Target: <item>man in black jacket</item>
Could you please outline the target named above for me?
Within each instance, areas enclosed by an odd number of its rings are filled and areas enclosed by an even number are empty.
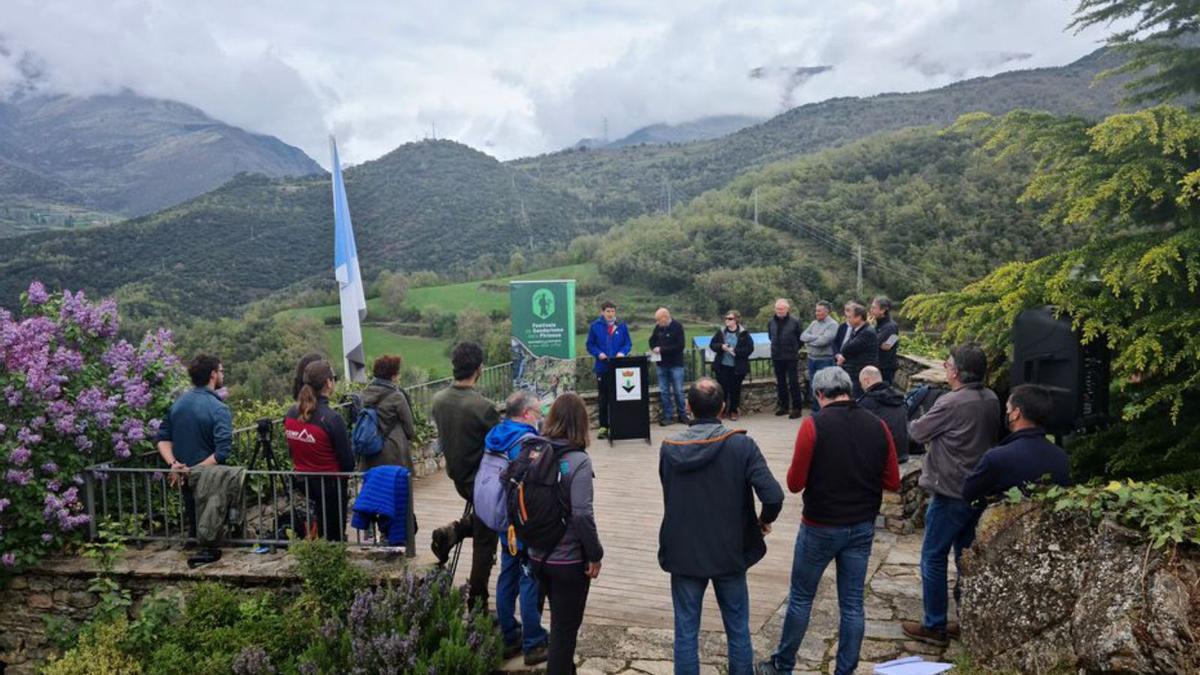
[[[1013,388],[1007,401],[1005,413],[1006,423],[1011,433],[997,446],[987,451],[965,480],[962,491],[962,498],[969,503],[1000,496],[1013,487],[1022,488],[1045,481],[1065,487],[1070,485],[1068,456],[1063,449],[1046,439],[1046,427],[1053,415],[1053,398],[1049,390],[1040,385],[1024,384]]]
[[[688,389],[688,401],[694,420],[688,429],[662,442],[659,470],[664,496],[664,515],[660,531],[659,563],[670,574],[675,620],[674,662],[677,672],[698,672],[698,637],[703,596],[711,579],[726,630],[729,673],[752,672],[753,652],[749,627],[749,602],[746,571],[766,554],[764,538],[781,509],[784,495],[755,442],[742,431],[728,429],[719,420],[725,395],[711,378],[701,378]],[[755,514],[754,494],[762,504],[761,513]]]
[[[878,344],[875,331],[867,322],[867,309],[859,303],[850,302],[844,308],[846,322],[839,330],[835,342],[836,347],[835,358],[836,364],[844,369],[850,377],[854,388],[853,395],[856,399],[863,394],[858,377],[862,369],[869,365],[878,366]]]
[[[871,412],[886,423],[891,433],[897,452],[898,463],[907,462],[909,444],[907,427],[908,417],[904,397],[882,381],[881,371],[873,366],[865,366],[859,374],[859,382],[864,393],[858,400],[859,407]]]
[[[894,379],[897,368],[897,357],[899,342],[899,330],[895,321],[891,318],[890,313],[892,306],[891,300],[884,296],[879,296],[871,303],[870,314],[874,321],[874,328],[877,336],[879,369],[884,383],[890,387],[894,383]]]
[[[790,304],[788,300],[781,298],[775,302],[774,315],[768,322],[768,334],[771,346],[771,355],[777,386],[777,405],[775,415],[789,414],[790,419],[801,417],[802,396],[798,378],[798,363],[802,329],[798,320],[790,315]]]
[[[662,413],[660,424],[666,426],[674,423],[675,419],[685,424],[689,421],[686,414],[683,386],[685,372],[683,358],[685,347],[685,338],[683,326],[671,317],[669,310],[660,307],[655,314],[656,325],[649,339],[649,345],[653,353],[658,356],[657,371],[660,392]]]

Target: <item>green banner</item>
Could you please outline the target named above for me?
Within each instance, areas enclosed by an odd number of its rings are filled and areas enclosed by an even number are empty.
[[[554,280],[550,281],[510,281],[510,305],[512,324],[512,338],[513,378],[515,386],[533,390],[545,398],[551,399],[560,392],[574,390],[575,344],[575,280]]]

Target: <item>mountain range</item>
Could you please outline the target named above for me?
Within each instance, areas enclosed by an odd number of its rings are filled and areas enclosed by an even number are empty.
[[[612,149],[640,145],[658,145],[715,139],[735,132],[746,127],[763,122],[762,118],[743,115],[710,116],[678,124],[654,124],[640,128],[621,138],[610,142],[604,139],[584,138],[573,145],[572,149]]]
[[[323,174],[323,169],[299,149],[270,136],[255,134],[215,120],[196,108],[177,102],[143,97],[128,91],[118,94],[86,97],[31,95],[0,103],[0,235],[35,227],[103,222],[156,212],[219,187],[239,173],[252,172],[272,177]]]
[[[663,146],[650,145],[598,150],[570,150],[503,163],[463,145],[447,141],[409,143],[377,160],[346,170],[346,183],[365,277],[383,270],[472,271],[482,255],[505,262],[514,251],[555,250],[582,234],[602,232],[633,217],[666,210],[665,197],[681,202],[726,184],[745,171],[889,131],[910,127],[944,126],[968,111],[1002,113],[1019,107],[1098,118],[1117,108],[1119,80],[1106,80],[1092,87],[1095,74],[1120,63],[1115,54],[1102,50],[1064,67],[1017,71],[961,82],[932,91],[834,100],[803,106],[718,139]],[[104,294],[115,293],[134,314],[213,316],[235,314],[239,305],[278,290],[331,277],[332,229],[327,177],[275,178],[241,175],[216,190],[165,210],[115,225],[78,232],[48,232],[10,238],[0,256],[0,303],[10,304],[31,279]]]

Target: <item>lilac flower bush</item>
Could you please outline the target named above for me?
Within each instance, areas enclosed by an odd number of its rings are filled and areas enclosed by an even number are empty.
[[[83,468],[99,462],[122,459],[153,448],[152,441],[181,374],[169,331],[161,330],[146,335],[137,347],[118,337],[119,318],[115,300],[92,302],[81,292],[51,293],[36,280],[22,296],[22,311],[18,317],[0,308],[0,416],[0,578],[36,562],[45,555],[81,540],[89,522],[83,501]]]

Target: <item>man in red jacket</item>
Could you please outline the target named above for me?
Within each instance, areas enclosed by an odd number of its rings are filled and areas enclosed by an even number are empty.
[[[828,367],[815,374],[813,385],[820,407],[820,415],[805,417],[800,427],[786,483],[793,494],[804,490],[802,523],[796,541],[788,606],[780,642],[771,659],[758,663],[759,674],[789,673],[795,666],[795,656],[807,630],[813,599],[823,572],[830,562],[836,560],[839,603],[841,613],[835,675],[845,675],[856,671],[865,625],[863,598],[866,575],[883,490],[896,491],[901,487],[895,446],[887,425],[873,414],[858,407],[851,397],[853,386],[849,375],[841,367]]]

